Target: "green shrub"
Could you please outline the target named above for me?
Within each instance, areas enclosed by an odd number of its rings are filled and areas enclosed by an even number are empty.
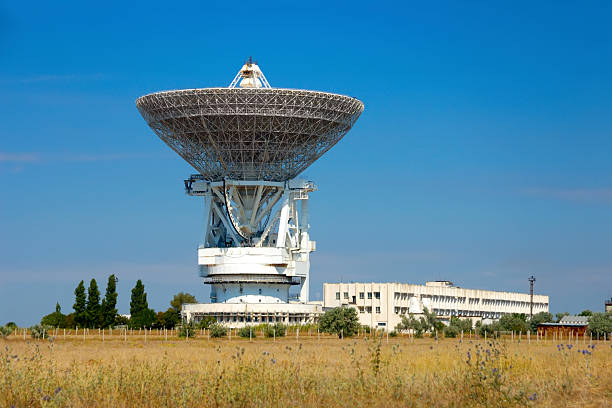
[[[178,332],[178,336],[181,338],[195,338],[197,334],[197,329],[195,325],[191,324],[184,324],[179,327]]]
[[[6,326],[0,326],[0,338],[5,338],[11,334],[13,330],[10,327]]]
[[[216,319],[214,317],[210,316],[206,316],[202,318],[202,319],[199,323],[198,327],[201,329],[209,329],[211,325],[215,324],[216,323]]]
[[[276,323],[273,325],[265,325],[264,328],[264,335],[267,337],[283,337],[287,334],[286,333],[287,326],[286,326],[281,323]]]
[[[485,324],[478,327],[477,330],[479,336],[485,336],[485,332],[487,336],[488,337],[493,337],[495,336],[495,332],[500,328],[495,325],[497,324]]]
[[[31,336],[33,338],[39,339],[44,338],[48,338],[48,327],[43,325],[35,325],[31,327],[30,326]]]
[[[216,338],[225,337],[227,334],[227,329],[226,327],[222,325],[217,323],[214,323],[209,326],[210,337]]]
[[[389,336],[392,337],[396,337],[398,336],[398,332],[394,330],[390,332],[389,331]]]
[[[445,327],[443,333],[444,331],[444,336],[447,338],[456,338],[459,333],[460,333],[460,329],[456,326],[452,325],[451,326]]]
[[[247,338],[255,338],[256,336],[256,330],[251,326],[247,326],[243,327],[238,330],[238,334],[240,337]]]

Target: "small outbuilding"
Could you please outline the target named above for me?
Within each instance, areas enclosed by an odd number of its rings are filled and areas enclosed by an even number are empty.
[[[574,337],[585,335],[588,328],[588,316],[575,316],[569,315],[564,317],[557,323],[540,323],[537,328],[539,335],[545,337],[558,335]]]

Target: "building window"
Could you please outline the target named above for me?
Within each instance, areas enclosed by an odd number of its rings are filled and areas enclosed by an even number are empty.
[[[360,306],[358,307],[359,313],[364,313],[364,308],[363,306]]]
[[[360,299],[364,299],[364,292],[360,292],[359,295],[359,297]]]
[[[366,307],[366,312],[369,313],[373,312],[372,311],[372,308],[369,306]]]
[[[336,292],[336,300],[340,300],[340,292]]]
[[[372,299],[372,292],[368,292],[368,299]]]
[[[375,292],[374,294],[376,299],[380,299],[380,292]]]
[[[395,307],[394,309],[394,313],[396,314],[400,314],[400,307]]]
[[[349,294],[348,292],[344,292],[343,297],[345,298],[343,299],[347,299],[349,298]]]
[[[376,313],[379,314],[380,314],[380,307],[376,307]]]

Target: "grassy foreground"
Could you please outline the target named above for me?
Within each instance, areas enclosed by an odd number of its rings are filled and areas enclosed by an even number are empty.
[[[612,406],[612,343],[606,342],[563,344],[504,340],[496,341],[446,339],[440,340],[401,337],[377,339],[357,338],[340,340],[332,337],[265,339],[213,339],[201,338],[184,340],[149,337],[146,343],[142,337],[107,337],[104,342],[94,338],[83,340],[77,337],[39,341],[12,336],[0,342],[0,407],[222,407],[229,406],[252,407],[356,407],[360,406],[397,407],[535,406],[556,407],[562,406],[593,407]]]

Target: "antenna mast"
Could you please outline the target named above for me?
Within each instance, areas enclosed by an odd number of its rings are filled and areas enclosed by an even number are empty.
[[[533,303],[534,287],[534,283],[536,280],[534,276],[533,275],[528,279],[530,283],[530,320],[533,316]]]

